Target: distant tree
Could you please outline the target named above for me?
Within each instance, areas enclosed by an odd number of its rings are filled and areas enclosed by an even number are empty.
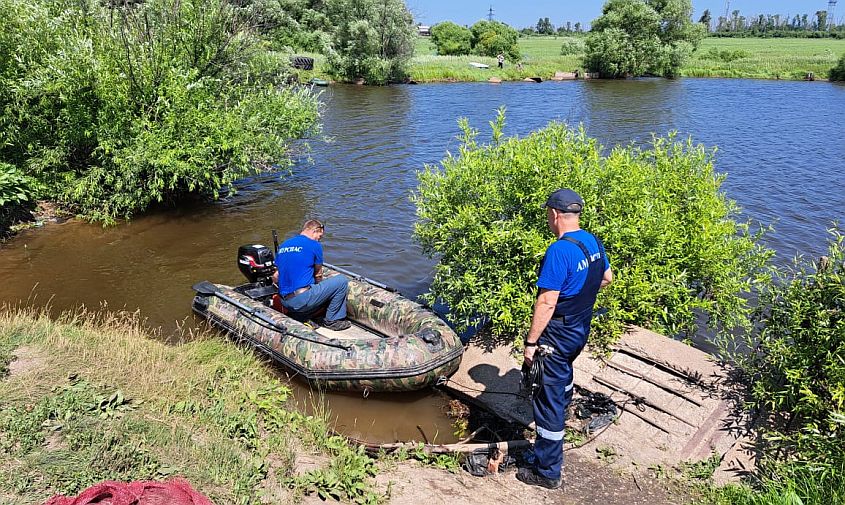
[[[472,52],[475,54],[494,57],[502,52],[510,61],[518,61],[520,58],[520,52],[518,46],[518,32],[506,24],[496,21],[491,21],[483,20],[474,24],[470,29],[472,33]]]
[[[699,23],[703,24],[709,32],[710,28],[711,20],[711,14],[709,9],[706,9],[703,13],[699,20]]]
[[[703,25],[691,21],[692,6],[690,0],[609,0],[604,6],[602,16],[592,22],[592,28],[586,44],[585,66],[591,71],[598,72],[606,77],[636,76],[649,74],[676,77],[685,58],[695,50],[705,31]]]
[[[816,30],[821,31],[825,31],[827,28],[827,10],[822,10],[815,13],[816,17]]]
[[[566,32],[569,33],[572,31],[571,24],[571,22],[569,21],[567,21],[566,26]]]
[[[472,32],[467,28],[456,24],[450,21],[435,24],[431,29],[431,37],[439,55],[465,55],[470,53],[472,48]]]
[[[370,84],[381,84],[406,78],[408,60],[413,54],[415,37],[417,32],[413,19],[403,0],[326,0],[326,9],[330,20],[335,29],[332,39],[332,47],[327,56],[330,73],[344,79],[364,78]]]
[[[574,29],[575,33],[582,33],[582,26],[580,22],[576,22],[574,26]]]
[[[550,21],[548,17],[544,18],[540,18],[536,26],[536,33],[543,35],[554,35],[554,27]]]

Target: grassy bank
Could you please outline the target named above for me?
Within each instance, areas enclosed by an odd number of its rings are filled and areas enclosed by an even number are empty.
[[[307,491],[358,502],[376,502],[384,496],[371,484],[377,465],[359,449],[350,447],[343,438],[330,435],[325,418],[302,415],[292,406],[289,389],[254,354],[215,336],[172,347],[148,337],[135,315],[78,313],[52,321],[41,313],[4,309],[0,315],[0,503],[39,503],[55,493],[73,494],[101,480],[159,479],[181,475],[216,503],[290,502]]]
[[[708,38],[703,40],[700,49],[686,62],[681,71],[683,76],[700,77],[729,77],[800,80],[804,78],[808,72],[813,72],[817,78],[827,78],[831,68],[835,66],[837,60],[845,51],[845,40],[829,39],[762,39],[748,38],[740,39],[718,38]],[[725,58],[715,57],[716,51],[725,56],[729,53],[740,57],[731,61],[732,55]]]
[[[803,79],[807,72],[812,72],[819,78],[827,78],[830,69],[835,66],[838,57],[845,53],[845,40],[827,39],[742,39],[708,38],[703,40],[700,48],[681,70],[681,75],[692,77],[711,77]],[[560,55],[561,47],[569,37],[531,37],[519,39],[520,49],[523,55],[522,70],[518,70],[513,63],[506,63],[504,71],[497,70],[495,59],[476,56],[437,56],[433,43],[427,38],[419,38],[411,68],[411,78],[419,82],[446,81],[487,81],[492,75],[507,80],[520,80],[526,77],[538,76],[548,80],[557,71],[569,72],[581,67],[581,55]],[[491,65],[489,70],[479,70],[468,66],[471,60]]]
[[[818,79],[826,79],[830,71],[845,52],[845,40],[829,39],[801,39],[779,38],[766,39],[744,38],[705,38],[700,48],[681,69],[681,75],[687,77],[713,77],[800,80],[812,71]],[[575,37],[531,37],[518,39],[523,57],[521,69],[511,62],[507,62],[503,70],[496,68],[496,58],[472,55],[464,56],[438,56],[430,38],[418,37],[416,43],[415,55],[410,65],[410,78],[417,82],[483,82],[494,76],[507,80],[521,80],[527,77],[551,78],[556,71],[570,72],[582,68],[580,54],[560,55],[561,47],[567,40],[575,40]],[[314,71],[299,71],[300,81],[306,82],[312,78],[330,79],[325,69],[325,58],[318,54],[307,54],[315,59]],[[486,63],[491,68],[482,70],[469,66],[470,62]]]

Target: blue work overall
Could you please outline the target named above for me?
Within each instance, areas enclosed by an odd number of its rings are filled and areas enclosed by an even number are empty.
[[[563,464],[563,444],[566,410],[572,399],[574,382],[572,364],[587,342],[595,301],[604,275],[605,253],[601,242],[596,239],[601,254],[593,256],[583,243],[565,235],[559,240],[566,240],[578,246],[586,256],[589,266],[587,277],[582,288],[576,295],[559,298],[552,318],[539,339],[539,344],[553,346],[554,352],[545,358],[545,362],[542,387],[534,397],[533,409],[537,432],[533,453],[528,456],[529,463],[534,465],[537,473],[551,480],[560,478]]]

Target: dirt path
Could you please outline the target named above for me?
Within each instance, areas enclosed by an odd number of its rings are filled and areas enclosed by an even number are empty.
[[[383,486],[392,481],[389,503],[393,505],[444,505],[526,503],[541,504],[602,505],[685,505],[691,501],[671,480],[654,478],[643,473],[633,474],[624,474],[597,461],[587,459],[578,455],[568,455],[566,477],[564,487],[559,490],[546,490],[521,483],[515,477],[515,470],[510,470],[493,477],[475,477],[463,471],[457,474],[426,467],[413,463],[402,463],[378,476],[378,480]],[[304,503],[318,503],[309,499]]]

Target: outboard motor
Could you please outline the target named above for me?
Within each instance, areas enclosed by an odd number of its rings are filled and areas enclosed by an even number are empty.
[[[274,255],[270,248],[263,245],[244,245],[238,248],[238,268],[250,283],[260,285],[268,285],[272,284],[271,278],[275,271],[274,259]]]

